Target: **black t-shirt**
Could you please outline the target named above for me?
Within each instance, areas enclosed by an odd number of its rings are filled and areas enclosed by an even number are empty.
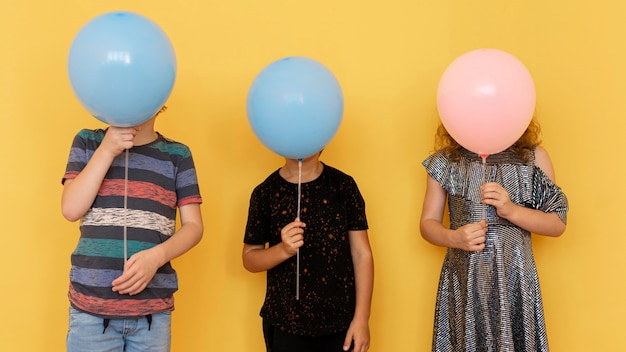
[[[300,218],[306,225],[304,233],[304,245],[300,249],[300,298],[296,301],[296,255],[267,271],[267,285],[265,301],[260,315],[271,324],[289,333],[312,336],[319,336],[347,330],[354,314],[355,304],[355,280],[348,235],[348,231],[368,229],[365,208],[365,203],[353,178],[334,168],[324,165],[323,171],[317,179],[301,184],[301,209]],[[244,243],[258,245],[267,243],[272,246],[281,242],[281,229],[296,218],[298,185],[284,180],[277,170],[253,190],[251,198]]]

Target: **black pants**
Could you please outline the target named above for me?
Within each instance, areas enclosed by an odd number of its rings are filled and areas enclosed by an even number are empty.
[[[329,335],[319,336],[309,336],[295,335],[284,332],[263,320],[263,330],[267,352],[343,352],[343,343],[347,332],[342,332]],[[349,351],[353,351],[352,346]]]

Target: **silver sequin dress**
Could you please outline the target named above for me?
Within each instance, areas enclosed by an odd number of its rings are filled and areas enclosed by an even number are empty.
[[[460,160],[452,161],[441,151],[429,156],[423,163],[429,175],[439,182],[448,193],[448,204],[450,216],[450,228],[455,229],[468,223],[480,221],[484,213],[488,223],[485,249],[479,253],[449,248],[444,259],[437,294],[432,350],[439,352],[449,351],[459,352],[548,351],[548,346],[539,281],[532,250],[530,233],[499,217],[493,207],[482,205],[480,187],[483,183],[483,168],[486,182],[498,182],[508,191],[512,201],[523,206],[548,212],[555,212],[565,224],[568,207],[567,196],[534,163],[534,155],[526,164],[515,154],[508,150],[488,157],[484,169],[481,157],[464,149]]]

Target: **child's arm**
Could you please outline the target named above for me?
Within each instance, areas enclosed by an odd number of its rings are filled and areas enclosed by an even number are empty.
[[[305,224],[297,218],[295,221],[285,226],[281,231],[281,242],[271,247],[267,248],[263,245],[258,245],[244,244],[242,255],[243,264],[246,269],[251,272],[257,272],[266,271],[278,265],[296,254],[298,249],[304,244],[304,238],[303,236]]]
[[[482,186],[483,196],[483,202],[495,207],[499,216],[528,231],[538,234],[556,237],[561,235],[565,230],[566,225],[561,220],[556,213],[543,211],[524,207],[511,202],[508,192],[501,185],[492,182]],[[549,156],[545,149],[537,147],[535,153],[535,162],[537,166],[541,168],[548,178],[555,182],[555,173]]]
[[[115,157],[123,152],[125,149],[132,148],[134,137],[137,131],[133,128],[125,128],[109,127],[105,136],[102,142],[84,168],[74,179],[65,180],[62,196],[62,214],[68,220],[73,222],[83,217],[93,203],[103,180],[111,165]]]
[[[203,224],[200,207],[200,204],[192,203],[183,206],[179,208],[181,221],[181,227],[169,239],[154,247],[136,253],[128,259],[124,269],[124,273],[118,278],[113,281],[113,290],[122,294],[127,294],[134,295],[140,293],[148,284],[152,279],[158,269],[173,259],[183,254],[200,242],[203,232]]]
[[[353,340],[354,342],[354,352],[364,352],[368,350],[370,341],[369,323],[373,286],[374,270],[373,257],[366,229],[359,231],[349,231],[349,237],[351,253],[354,267],[356,290],[356,304],[354,317],[347,332],[344,344],[344,350],[348,350]]]
[[[430,176],[428,176],[420,223],[420,229],[422,237],[434,245],[462,249],[468,251],[479,251],[483,249],[486,236],[487,225],[484,219],[482,221],[465,225],[455,230],[451,230],[443,225],[443,216],[447,194],[444,188],[434,179]]]

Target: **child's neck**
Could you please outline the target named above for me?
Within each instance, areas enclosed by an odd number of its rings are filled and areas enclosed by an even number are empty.
[[[134,146],[139,146],[151,143],[152,142],[157,139],[158,135],[154,129],[155,118],[154,117],[135,127],[137,129],[137,133],[134,139]]]
[[[145,129],[147,130],[142,130],[138,131],[134,139],[134,146],[140,146],[148,144],[156,140],[158,136],[156,132],[157,131]]]
[[[294,183],[302,182],[303,183],[312,181],[318,178],[321,174],[324,167],[317,157],[309,159],[303,159],[302,164],[301,171],[298,160],[288,159],[279,172],[282,177],[289,182]]]

